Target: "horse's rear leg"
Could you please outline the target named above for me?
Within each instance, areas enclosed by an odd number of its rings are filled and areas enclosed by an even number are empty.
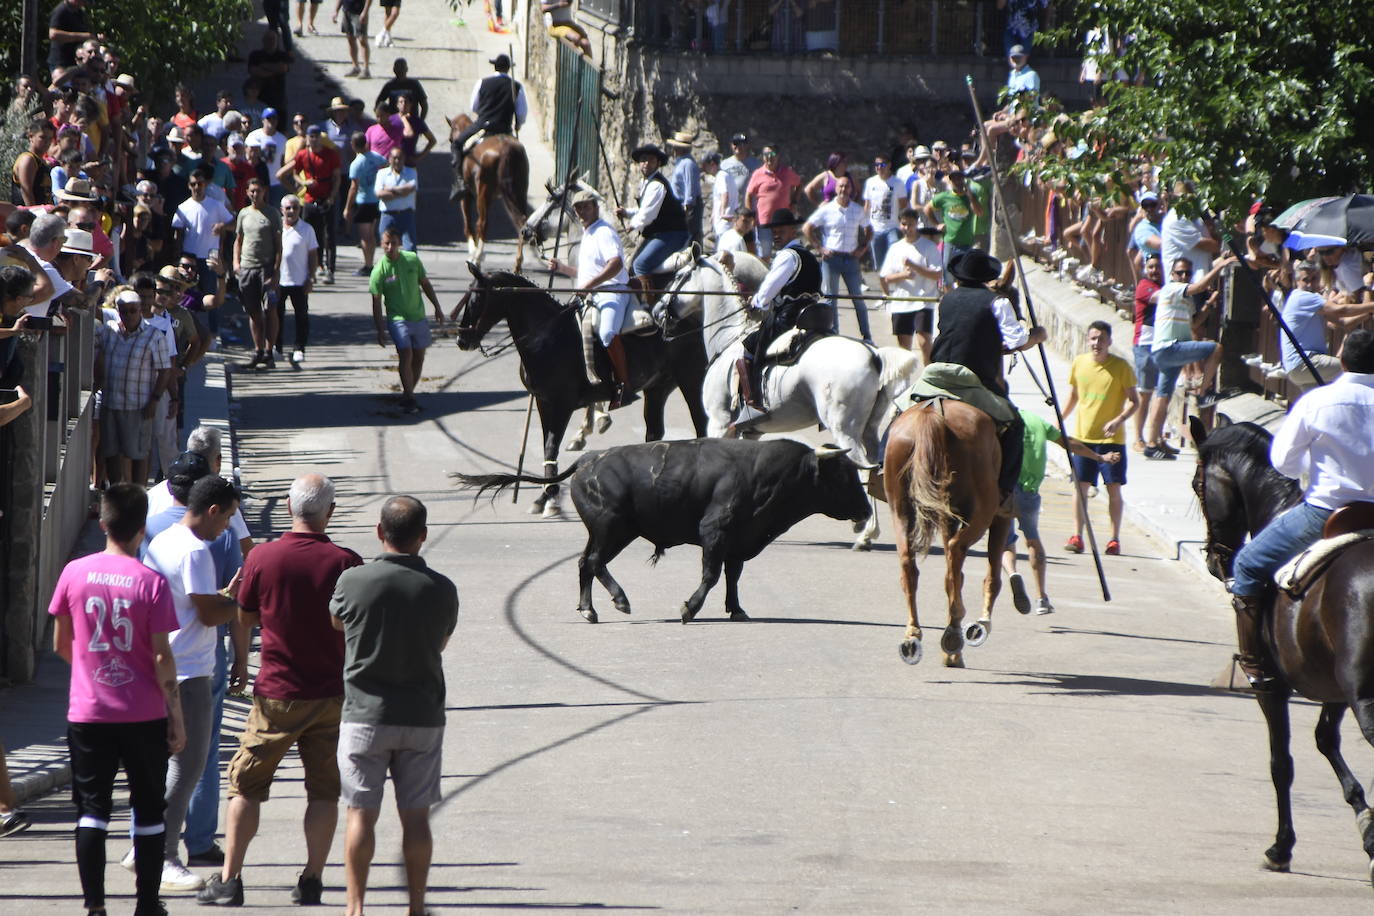
[[[890,443],[886,459],[884,487],[892,517],[902,590],[907,604],[908,622],[904,639],[900,646],[901,658],[909,664],[917,664],[922,658],[922,635],[917,612],[917,589],[919,574],[912,545],[914,533],[914,508],[910,502],[908,482],[903,471],[911,452],[911,444],[907,439],[895,439]]]
[[[582,423],[565,449],[571,451],[580,451],[585,448],[587,440],[593,430],[593,424],[597,403],[587,405],[585,409]]]
[[[962,568],[967,552],[967,545],[957,536],[945,538],[946,569],[945,586],[949,611],[948,624],[942,636],[941,647],[945,655],[944,666],[959,668],[964,667],[962,651],[965,641],[963,622],[966,612],[962,598],[964,579]]]
[[[480,266],[484,258],[487,230],[488,212],[490,207],[491,187],[482,187],[477,194],[476,209],[477,207],[476,222],[470,246],[473,260]]]
[[[646,428],[645,441],[650,442],[662,440],[665,432],[664,411],[668,395],[672,389],[670,384],[663,384],[644,389],[642,393],[644,399],[643,416]]]
[[[990,635],[992,611],[1001,589],[1002,569],[1001,561],[1003,550],[1010,528],[1011,520],[1009,516],[998,515],[994,517],[988,533],[987,543],[988,555],[988,572],[984,582],[984,598],[982,612],[978,620],[966,629],[965,636],[970,646],[981,646]]]
[[[1332,762],[1334,768],[1339,760],[1340,766],[1336,771],[1347,800],[1357,813],[1357,824],[1361,834],[1363,847],[1370,860],[1370,879],[1374,882],[1374,809],[1369,808],[1359,782],[1346,766],[1339,752],[1339,726],[1341,706],[1334,705],[1337,713],[1331,730],[1334,737],[1334,748],[1335,758]],[[1351,705],[1365,739],[1374,745],[1374,699],[1358,699]],[[1318,746],[1321,750],[1320,728],[1328,707],[1324,706],[1322,718],[1319,722]]]
[[[1255,696],[1265,717],[1269,737],[1271,777],[1275,791],[1278,823],[1274,844],[1266,851],[1264,865],[1269,870],[1286,872],[1290,869],[1293,849],[1296,840],[1291,811],[1291,789],[1293,777],[1293,764],[1289,749],[1290,737],[1290,725],[1288,703],[1291,691],[1284,686],[1273,689],[1258,691]]]

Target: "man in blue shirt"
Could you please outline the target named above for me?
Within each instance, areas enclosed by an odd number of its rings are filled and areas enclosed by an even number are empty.
[[[1040,79],[1037,73],[1028,65],[1028,55],[1026,49],[1023,45],[1017,44],[1010,48],[1008,58],[1011,68],[1006,86],[1013,92],[1030,92],[1038,95],[1040,91]]]
[[[1327,340],[1327,324],[1355,324],[1374,311],[1374,303],[1355,303],[1334,301],[1321,295],[1321,266],[1313,261],[1302,261],[1295,268],[1295,286],[1286,299],[1282,311],[1282,317],[1324,382],[1329,382],[1342,372],[1340,360],[1330,355]],[[1290,380],[1305,390],[1315,387],[1318,383],[1286,335],[1279,331],[1279,340],[1282,364]]]
[[[691,241],[701,246],[703,236],[701,182],[701,171],[691,154],[692,146],[692,134],[680,130],[667,140],[668,147],[675,155],[670,181],[672,193],[682,204],[685,211]]]

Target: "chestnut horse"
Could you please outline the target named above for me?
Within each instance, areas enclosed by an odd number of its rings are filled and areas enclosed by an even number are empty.
[[[1264,866],[1273,871],[1289,872],[1296,836],[1292,819],[1290,795],[1294,772],[1290,750],[1289,700],[1293,692],[1323,705],[1314,734],[1317,748],[1328,760],[1354,813],[1374,881],[1374,814],[1359,783],[1341,754],[1340,725],[1347,709],[1353,711],[1364,739],[1374,745],[1374,541],[1363,541],[1343,551],[1298,602],[1280,592],[1261,635],[1280,673],[1271,688],[1255,691],[1269,734],[1271,776],[1276,796],[1278,823],[1275,841],[1265,853]],[[1195,416],[1189,420],[1199,457],[1193,483],[1206,525],[1206,554],[1208,571],[1223,581],[1231,576],[1234,554],[1246,539],[1259,533],[1267,524],[1303,498],[1299,484],[1272,468],[1269,455],[1272,436],[1253,423],[1242,423],[1207,432]],[[1363,503],[1333,513],[1326,526],[1328,535],[1341,528],[1342,513],[1354,514]],[[1366,521],[1352,524],[1351,528],[1370,527]]]
[[[909,609],[908,627],[900,649],[902,659],[913,666],[922,659],[921,630],[917,614],[917,554],[924,558],[937,532],[941,537],[946,563],[945,587],[948,606],[948,624],[940,640],[946,667],[963,667],[962,647],[982,645],[990,632],[992,607],[1001,587],[1001,554],[1012,523],[1009,515],[999,511],[998,473],[1002,458],[994,422],[984,411],[959,401],[945,400],[914,406],[904,411],[890,426],[884,461],[884,490],[893,515],[902,586]],[[963,567],[968,551],[987,533],[989,567],[985,581],[983,613],[979,620],[964,630]]]
[[[480,266],[484,257],[488,216],[494,195],[499,195],[516,231],[517,247],[514,270],[520,272],[523,261],[524,236],[522,232],[526,219],[532,211],[527,201],[529,165],[525,147],[514,136],[497,134],[484,137],[459,162],[460,150],[451,148],[454,169],[460,168],[466,188],[459,200],[471,260]],[[454,145],[460,133],[472,124],[471,118],[464,113],[454,118],[446,119],[450,127],[450,143]],[[470,205],[475,202],[475,219]]]

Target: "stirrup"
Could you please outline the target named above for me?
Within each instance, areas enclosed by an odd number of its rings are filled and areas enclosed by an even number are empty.
[[[1233,662],[1239,667],[1246,678],[1251,688],[1257,691],[1266,691],[1275,689],[1277,685],[1277,676],[1266,669],[1262,661],[1256,657],[1243,653],[1238,652],[1233,655]]]
[[[747,428],[769,417],[769,412],[755,407],[745,401],[740,407],[737,415],[729,426],[734,429],[740,429]]]

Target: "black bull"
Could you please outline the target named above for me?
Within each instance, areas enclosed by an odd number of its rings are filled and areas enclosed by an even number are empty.
[[[693,620],[724,568],[727,589],[725,607],[731,619],[748,619],[739,602],[738,581],[744,564],[796,523],[816,513],[861,524],[872,511],[855,464],[834,448],[819,449],[791,440],[753,441],[749,440],[695,439],[627,445],[584,456],[559,476],[547,478],[525,475],[460,475],[461,484],[483,492],[511,486],[518,480],[543,485],[571,478],[572,499],[589,535],[579,563],[580,614],[590,622],[598,621],[591,597],[591,580],[594,575],[610,593],[619,612],[631,613],[628,599],[606,565],[639,536],[655,545],[654,561],[669,547],[690,543],[702,547],[703,580],[680,610],[683,623]]]

